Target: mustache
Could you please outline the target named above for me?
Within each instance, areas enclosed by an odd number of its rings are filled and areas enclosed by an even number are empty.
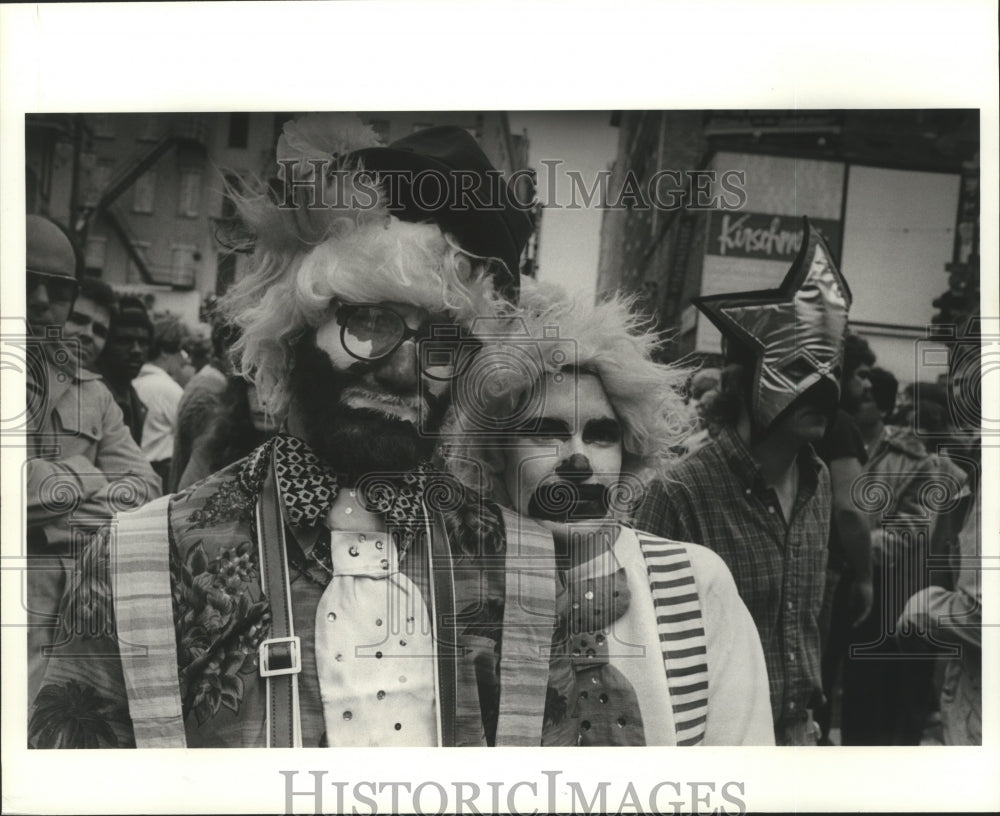
[[[345,474],[355,477],[392,468],[407,471],[431,456],[436,440],[432,432],[438,428],[447,407],[447,392],[435,400],[429,393],[422,402],[420,395],[398,394],[369,388],[361,379],[364,375],[363,369],[353,367],[345,371],[334,368],[328,356],[316,347],[308,336],[299,342],[291,378],[292,393],[303,418],[307,440],[320,457]]]
[[[415,394],[406,396],[383,392],[374,391],[360,384],[346,385],[339,395],[339,401],[346,405],[350,405],[352,401],[372,404],[367,409],[374,410],[399,420],[416,424],[416,420],[412,421],[398,414],[411,414],[416,418],[422,416],[429,416],[432,408],[431,404],[427,399]]]
[[[603,519],[608,516],[612,505],[612,493],[614,489],[598,483],[583,484],[559,478],[545,481],[538,485],[529,500],[528,513],[531,518],[563,523],[567,522]]]

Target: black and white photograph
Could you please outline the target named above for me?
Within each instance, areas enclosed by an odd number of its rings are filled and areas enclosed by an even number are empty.
[[[208,4],[204,20],[186,3],[135,8],[27,6],[4,10],[3,219],[3,735],[5,812],[438,813],[996,810],[998,520],[993,502],[998,462],[997,100],[968,69],[996,63],[996,24],[939,84],[879,91],[823,70],[800,44],[749,60],[762,79],[758,93],[718,91],[739,68],[699,69],[648,53],[654,33],[637,34],[636,63],[594,68],[581,45],[560,41],[566,65],[517,66],[534,93],[497,89],[488,27],[465,45],[479,54],[462,86],[456,36],[474,6],[505,31],[498,4],[291,3],[286,17],[247,3]],[[448,16],[449,49],[409,64],[406,51],[326,40],[327,56],[306,49],[309,19],[360,35],[381,14]],[[248,67],[250,19],[270,19],[303,37],[299,66],[292,36]],[[195,87],[179,34],[231,56]],[[580,77],[603,76],[589,97],[548,75],[579,63]],[[95,57],[54,71],[27,43]],[[974,29],[988,3],[956,3],[950,31]],[[173,41],[145,79],[144,49],[154,27]],[[630,30],[649,4],[604,9],[615,30]],[[947,7],[928,4],[916,40],[929,43]],[[107,26],[88,43],[71,36],[87,11]],[[900,6],[888,3],[867,22],[890,31]],[[802,23],[824,20],[819,7],[790,14]],[[816,59],[851,60],[827,42]],[[832,30],[867,19],[854,8]],[[784,39],[760,25],[760,45]],[[934,73],[911,57],[912,77]],[[554,26],[566,13],[542,3]]]

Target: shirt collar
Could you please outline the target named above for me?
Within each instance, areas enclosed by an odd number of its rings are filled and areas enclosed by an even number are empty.
[[[273,459],[282,514],[303,550],[308,553],[318,539],[317,528],[324,529],[323,519],[336,497],[339,484],[343,479],[325,462],[320,459],[304,440],[288,434],[278,434],[255,451],[245,466],[247,474],[259,472]],[[426,526],[427,512],[424,503],[425,483],[434,475],[426,463],[416,469],[391,479],[372,480],[367,488],[366,497],[371,506],[400,537],[401,553]],[[439,492],[442,485],[436,482]]]
[[[724,426],[715,438],[715,442],[727,464],[747,489],[764,488],[765,484],[759,465],[752,456],[749,449],[733,426]],[[822,464],[810,444],[803,446],[797,457],[800,485],[812,488],[817,484]]]
[[[142,365],[138,376],[170,376],[166,370],[152,362],[148,361]]]

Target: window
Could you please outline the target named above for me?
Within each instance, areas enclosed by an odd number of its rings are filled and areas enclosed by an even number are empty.
[[[107,250],[107,240],[104,236],[90,235],[87,240],[84,255],[84,261],[85,269],[88,274],[94,274],[100,276],[105,266]]]
[[[182,245],[176,244],[171,246],[171,268],[170,281],[173,286],[190,287],[194,285],[195,269],[195,259],[196,247],[189,245]]]
[[[424,130],[428,128],[433,127],[433,123],[425,122],[418,122],[413,124],[412,132],[415,133],[419,131]]]
[[[201,179],[202,175],[200,168],[181,171],[179,186],[178,209],[177,215],[185,217],[193,218],[198,216],[201,196]]]
[[[133,189],[133,212],[149,214],[153,213],[156,185],[156,170],[149,170],[138,178],[134,184]]]
[[[958,174],[923,172],[852,165],[849,170],[841,267],[853,293],[851,321],[923,327],[934,317],[932,302],[947,286],[946,264],[952,260],[961,179]]]
[[[232,148],[244,149],[248,146],[249,132],[249,113],[231,113],[229,117],[228,147]]]

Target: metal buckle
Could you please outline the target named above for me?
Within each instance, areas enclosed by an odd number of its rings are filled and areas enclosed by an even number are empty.
[[[259,646],[259,669],[261,677],[268,677],[293,674],[301,672],[300,647],[300,639],[297,635],[289,637],[273,638],[264,640]],[[271,656],[269,647],[283,644],[288,644],[288,654],[287,658],[289,665],[271,668]],[[284,656],[278,654],[276,662],[285,662]]]

